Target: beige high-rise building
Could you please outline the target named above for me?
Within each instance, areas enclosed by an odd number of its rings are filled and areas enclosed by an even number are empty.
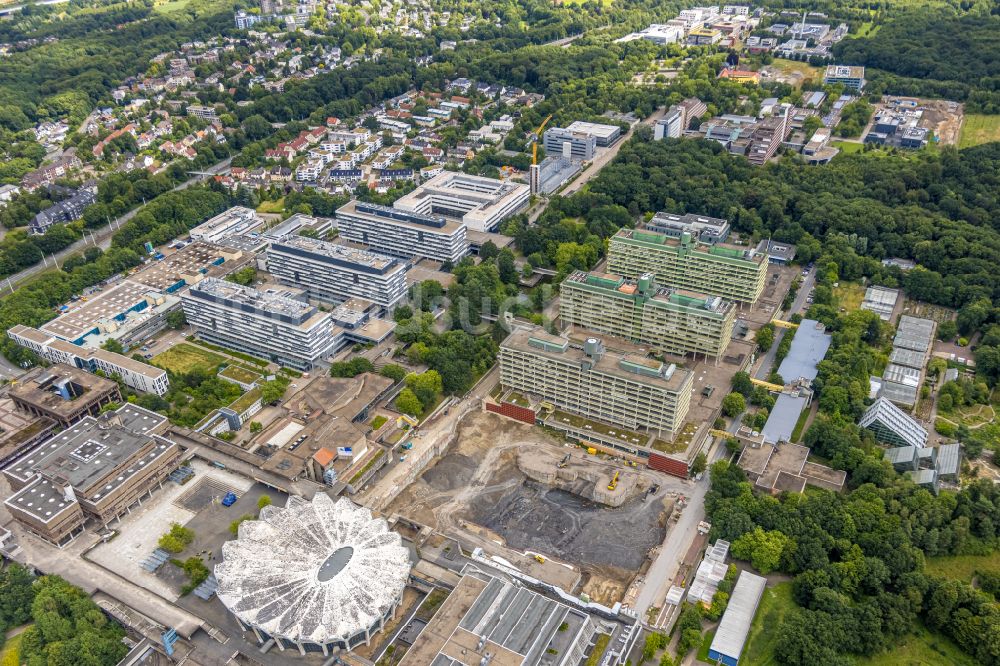
[[[680,428],[689,408],[693,379],[692,373],[674,365],[639,356],[609,352],[598,337],[588,338],[582,346],[573,344],[570,340],[549,334],[539,327],[516,328],[500,346],[499,359],[502,385],[526,393],[536,395],[560,409],[630,429],[654,432],[670,439]]]
[[[659,283],[752,304],[758,299],[763,291],[768,267],[768,256],[751,248],[721,243],[710,245],[699,243],[687,231],[677,238],[644,230],[620,229],[610,240],[608,259],[609,271],[630,278],[636,278],[647,273],[653,274]]]
[[[682,355],[689,353],[703,354],[717,359],[722,356],[731,338],[736,314],[735,303],[722,298],[679,289],[658,287],[651,273],[641,276],[636,280],[628,280],[618,275],[580,272],[569,275],[561,285],[560,316],[564,323],[620,337],[630,341],[653,345],[665,352]]]

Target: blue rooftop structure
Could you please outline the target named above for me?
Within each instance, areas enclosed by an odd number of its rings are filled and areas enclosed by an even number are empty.
[[[778,374],[788,383],[793,382],[799,379],[814,380],[817,374],[817,365],[825,356],[831,344],[831,336],[825,333],[825,327],[815,320],[803,319],[796,332],[788,354],[783,360],[778,369]]]
[[[762,431],[763,441],[769,443],[776,444],[780,442],[790,442],[796,424],[802,410],[806,408],[808,401],[807,396],[795,396],[790,394],[783,393],[779,394]]]

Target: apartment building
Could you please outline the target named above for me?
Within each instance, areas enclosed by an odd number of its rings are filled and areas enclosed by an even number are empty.
[[[128,386],[139,391],[163,395],[169,390],[169,379],[167,373],[162,369],[143,363],[124,355],[102,349],[86,348],[62,339],[44,331],[22,325],[14,325],[7,333],[9,337],[21,346],[29,349],[42,358],[52,363],[62,363],[91,373],[100,370],[109,376],[118,376]]]
[[[475,231],[486,232],[495,231],[503,221],[525,208],[530,198],[529,187],[522,184],[466,174],[460,172],[444,171],[394,202],[393,207],[398,210],[425,215],[438,215],[455,220]]]
[[[516,390],[535,395],[563,410],[630,429],[649,431],[672,437],[680,428],[689,409],[693,375],[686,370],[645,357],[607,352],[600,338],[588,338],[581,347],[564,338],[547,334],[539,327],[526,327],[514,330],[500,346],[499,359],[502,385]]]
[[[455,263],[468,253],[469,248],[466,225],[442,217],[409,212],[375,204],[366,203],[353,200],[336,211],[337,224],[341,237],[352,242],[360,243],[377,252],[406,259],[427,258],[435,261]]]
[[[768,266],[768,256],[752,249],[721,243],[710,245],[697,242],[688,231],[678,239],[661,234],[642,230],[621,229],[610,240],[608,266],[610,272],[633,279],[650,272],[659,283],[750,304],[754,303],[763,292]]]
[[[166,427],[166,417],[127,402],[115,411],[95,416],[88,416],[42,443],[13,462],[2,471],[14,491],[4,504],[15,520],[23,527],[59,547],[70,542],[84,530],[84,524],[89,518],[105,527],[140,503],[143,496],[150,495],[179,463],[182,451],[177,444],[161,435]]]
[[[405,263],[387,256],[350,247],[341,243],[324,241],[292,234],[274,242],[267,252],[268,271],[282,282],[305,290],[310,299],[333,303],[339,303],[357,297],[373,302],[385,309],[393,308],[406,294]]]
[[[319,360],[334,350],[339,338],[329,313],[321,311],[300,299],[303,295],[300,291],[276,287],[260,290],[208,277],[182,295],[182,304],[187,320],[195,329],[197,335],[207,341],[302,370],[311,370]]]
[[[658,287],[652,275],[646,274],[633,281],[617,275],[589,273],[579,271],[568,276],[561,286],[560,317],[564,323],[623,338],[629,341],[653,345],[665,352],[681,355],[689,353],[703,354],[717,359],[722,356],[731,338],[736,314],[735,303],[724,299],[679,289]]]
[[[597,144],[596,139],[592,134],[572,132],[562,128],[549,128],[543,134],[543,146],[547,155],[553,157],[562,157],[569,160],[588,161],[592,160],[596,151]]]

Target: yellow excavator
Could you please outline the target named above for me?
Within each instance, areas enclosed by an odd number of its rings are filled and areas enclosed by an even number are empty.
[[[619,478],[620,472],[616,471],[611,481],[606,488],[610,491],[614,491],[616,489]]]

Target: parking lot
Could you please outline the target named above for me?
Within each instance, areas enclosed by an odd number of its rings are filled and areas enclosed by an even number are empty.
[[[125,517],[117,527],[118,535],[110,541],[95,548],[86,556],[92,561],[161,596],[172,600],[178,598],[179,588],[170,581],[143,569],[141,564],[157,547],[158,540],[175,522],[184,525],[195,520],[200,514],[195,505],[183,502],[183,498],[202,488],[230,488],[241,494],[240,506],[227,509],[226,517],[231,514],[238,518],[237,510],[242,510],[243,499],[254,484],[249,479],[214,467],[197,459],[189,463],[196,475],[184,485],[168,482],[150,498],[144,501],[141,507]],[[225,523],[221,527],[227,536],[229,522],[217,515],[218,520]],[[192,551],[199,541],[195,542],[188,550]],[[186,551],[180,557],[190,556]]]

